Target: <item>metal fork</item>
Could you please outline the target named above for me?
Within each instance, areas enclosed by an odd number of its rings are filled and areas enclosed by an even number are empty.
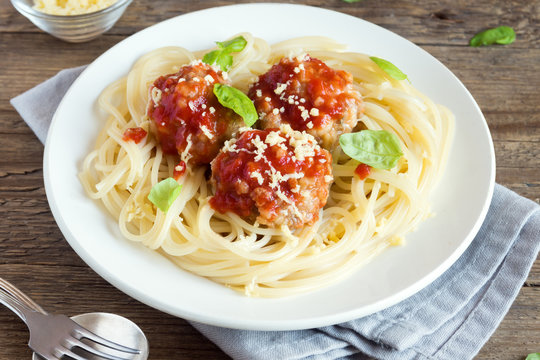
[[[0,302],[17,314],[26,324],[30,331],[29,347],[36,353],[48,360],[56,360],[66,356],[76,360],[86,360],[77,349],[81,349],[92,355],[109,360],[126,360],[130,358],[121,357],[96,349],[85,342],[93,342],[122,353],[135,355],[139,354],[140,350],[124,346],[108,340],[87,330],[65,315],[50,314],[45,311],[30,298],[6,280],[0,278]]]

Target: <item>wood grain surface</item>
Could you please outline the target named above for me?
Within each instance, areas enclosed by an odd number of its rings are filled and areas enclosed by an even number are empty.
[[[49,311],[73,315],[86,312],[102,311],[121,314],[137,322],[148,336],[151,348],[151,359],[228,359],[227,355],[195,330],[184,320],[159,312],[129,297],[110,285],[83,262],[65,241],[50,212],[44,189],[42,165],[43,146],[9,103],[9,99],[47,79],[62,69],[89,63],[106,50],[128,36],[146,27],[171,17],[206,8],[249,1],[135,0],[110,32],[89,43],[71,44],[60,41],[40,31],[13,9],[8,0],[0,1],[0,276],[14,283]],[[299,3],[336,10],[359,17],[388,29],[412,41],[436,57],[459,77],[480,105],[492,133],[497,159],[497,182],[536,202],[540,200],[540,0],[423,0],[398,1],[384,0],[365,0],[350,4],[340,0],[281,1],[291,3]],[[538,258],[517,298],[502,323],[475,358],[484,360],[523,359],[530,352],[540,352],[540,262]],[[0,307],[0,360],[30,359],[30,351],[27,347],[28,334],[25,325],[7,309]],[[513,26],[518,38],[512,45],[481,48],[470,48],[467,41],[478,31],[500,25]]]

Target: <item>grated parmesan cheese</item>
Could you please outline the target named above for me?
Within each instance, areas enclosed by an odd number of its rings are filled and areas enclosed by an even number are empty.
[[[207,138],[212,139],[214,136],[208,128],[204,125],[200,126],[200,128],[201,130]]]
[[[154,103],[154,105],[156,108],[161,100],[162,95],[162,91],[159,88],[153,87],[151,91],[151,96]]]
[[[287,84],[278,83],[278,84],[277,88],[273,91],[278,95],[279,95],[284,92],[287,86]]]
[[[118,0],[65,0],[61,1],[55,0],[34,0],[34,4],[33,8],[41,12],[53,15],[62,15],[67,16],[85,14],[95,12],[107,8],[114,4]]]
[[[250,174],[251,179],[252,178],[256,178],[257,180],[259,185],[262,185],[264,182],[264,180],[260,172],[256,171],[255,171]]]
[[[264,142],[270,146],[273,146],[281,143],[286,141],[285,138],[281,137],[277,131],[271,131],[267,136]]]
[[[187,164],[192,155],[189,151],[191,148],[193,144],[191,138],[192,138],[192,134],[189,134],[186,140],[187,142],[186,148],[184,150],[181,154],[181,159]]]
[[[262,141],[258,135],[251,141],[254,146],[255,144],[256,150],[256,156],[254,160],[257,161],[261,160],[264,156],[264,151],[268,148],[267,144],[266,144]]]
[[[238,150],[235,143],[236,143],[236,139],[234,138],[232,138],[226,141],[225,142],[222,149],[222,152],[238,152]]]

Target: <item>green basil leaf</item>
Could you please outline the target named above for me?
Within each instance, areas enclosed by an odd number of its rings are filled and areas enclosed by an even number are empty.
[[[505,45],[506,44],[510,44],[514,42],[516,38],[516,34],[512,27],[504,26],[500,26],[498,27],[489,29],[482,31],[478,33],[470,39],[470,46],[474,47],[491,45],[496,43]]]
[[[397,80],[403,80],[407,79],[407,75],[403,73],[400,69],[390,62],[384,59],[376,57],[370,57],[370,59],[374,62],[384,71],[393,78]]]
[[[247,42],[244,37],[240,36],[237,37],[228,41],[222,42],[216,42],[217,46],[229,53],[232,52],[239,52],[243,50],[247,44]]]
[[[399,140],[396,135],[385,130],[363,130],[359,132],[340,135],[339,141],[344,153],[354,159],[377,169],[390,169],[394,167],[403,154],[401,149]]]
[[[540,360],[540,353],[532,353],[528,355],[525,360]]]
[[[258,115],[253,103],[246,94],[235,88],[230,86],[219,84],[214,84],[213,92],[216,96],[218,100],[223,106],[233,110],[236,113],[242,117],[246,126],[251,126],[258,120]]]
[[[235,52],[239,52],[243,50],[248,42],[241,36],[240,36],[225,42],[216,42],[218,49],[210,52],[204,55],[202,61],[210,65],[218,65],[222,71],[228,71],[232,65],[233,61],[233,57],[229,53]]]
[[[216,64],[219,65],[223,72],[224,71],[228,71],[231,67],[233,63],[233,58],[231,55],[225,54],[224,53],[216,62]]]
[[[210,65],[218,65],[222,71],[228,71],[232,65],[233,61],[233,57],[222,50],[214,50],[204,55],[203,59],[202,61]]]
[[[171,176],[161,181],[153,186],[147,198],[157,207],[163,212],[167,212],[169,208],[178,196],[180,193],[182,186],[175,180]]]
[[[222,56],[222,50],[214,50],[204,55],[203,59],[201,60],[205,63],[211,65],[216,64],[217,60]]]

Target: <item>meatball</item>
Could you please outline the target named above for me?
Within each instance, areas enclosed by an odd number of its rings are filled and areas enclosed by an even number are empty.
[[[270,227],[279,227],[285,225],[292,229],[314,224],[319,219],[319,211],[326,204],[330,185],[333,180],[331,173],[331,154],[319,146],[314,138],[305,132],[294,131],[289,125],[284,125],[279,129],[249,130],[241,132],[238,138],[229,140],[211,165],[212,171],[211,180],[216,193],[210,200],[210,205],[220,213],[233,212],[244,218],[257,221]]]
[[[277,128],[283,123],[289,124],[294,130],[305,131],[315,137],[321,146],[330,150],[336,148],[340,134],[351,132],[363,112],[363,104],[360,94],[353,89],[352,82],[353,78],[351,74],[345,71],[332,69],[323,62],[308,55],[302,55],[295,58],[283,58],[267,72],[259,77],[258,81],[250,87],[248,96],[253,100],[260,117],[261,128]]]
[[[199,165],[208,164],[214,159],[225,140],[229,139],[243,124],[242,119],[231,110],[224,107],[219,103],[213,92],[214,83],[226,83],[224,73],[217,69],[199,61],[195,61],[190,64],[182,67],[177,73],[159,77],[149,89],[150,97],[147,112],[148,117],[153,121],[153,129],[164,153],[171,154],[180,154],[183,161],[192,165]]]

